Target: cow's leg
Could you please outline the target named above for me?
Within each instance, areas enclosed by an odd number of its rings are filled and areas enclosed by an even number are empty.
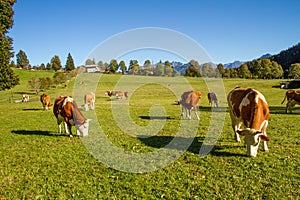
[[[268,121],[265,121],[265,122],[262,129],[262,133],[266,136],[267,136],[266,130],[268,125]],[[263,140],[263,150],[265,151],[269,151],[267,144],[267,141]]]
[[[94,106],[95,102],[93,101],[92,100],[91,106],[91,110],[94,110],[95,104]]]
[[[197,120],[200,120],[200,118],[198,114],[198,110],[196,105],[194,109],[194,110]]]
[[[88,104],[84,104],[84,110],[87,111],[88,111]]]
[[[182,106],[180,118],[183,119],[184,117],[184,107]]]
[[[62,132],[61,123],[58,122],[58,131],[60,135]]]
[[[77,136],[80,136],[80,132],[76,127],[76,130]]]
[[[241,125],[239,122],[238,124],[234,124],[233,127],[235,134],[235,139],[237,142],[241,142],[241,140],[239,134],[238,135],[237,130],[239,130],[241,126]]]
[[[290,113],[292,113],[292,109],[296,104],[296,102],[292,100],[291,100],[287,102],[286,108],[286,112],[287,114],[289,110]]]
[[[70,137],[73,137],[72,130],[71,131],[72,126],[71,125],[67,125],[67,127],[69,131],[70,132],[66,134],[70,134]]]
[[[68,134],[69,134],[69,128],[66,122],[64,120],[64,125],[65,133]]]
[[[187,119],[190,120],[191,120],[191,109],[187,109],[186,111]]]
[[[236,122],[235,117],[231,110],[230,111],[230,115],[232,128],[234,132],[234,137],[237,142],[241,142],[239,134],[237,133],[237,129],[238,131],[241,125],[240,123]]]
[[[287,102],[286,107],[286,115],[288,113],[289,107],[289,102]]]

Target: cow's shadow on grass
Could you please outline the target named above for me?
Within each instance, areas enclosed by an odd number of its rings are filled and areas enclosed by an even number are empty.
[[[228,112],[228,108],[226,107],[220,107],[216,108],[218,107],[203,106],[198,106],[198,109],[201,113],[201,111],[208,112]]]
[[[139,115],[140,119],[149,120],[174,120],[175,118],[167,116],[140,116]]]
[[[33,135],[48,136],[66,136],[68,135],[59,134],[55,134],[48,131],[34,130],[12,130],[11,133],[21,135]]]
[[[271,106],[269,107],[271,115],[272,114],[286,114],[286,104],[282,105],[284,106]],[[296,106],[292,108],[292,112],[294,113],[288,113],[291,114],[299,114],[300,110],[300,107],[298,106]]]
[[[45,110],[42,108],[25,108],[21,110],[25,111],[36,111]]]
[[[233,145],[231,146],[223,146],[225,145],[220,146],[216,145],[212,146],[202,146],[203,144],[204,137],[197,137],[193,139],[189,138],[180,137],[166,136],[154,136],[150,137],[146,136],[140,136],[139,139],[142,143],[150,147],[153,147],[158,149],[161,148],[166,148],[173,149],[181,151],[185,150],[195,154],[203,155],[210,154],[216,156],[225,157],[240,156],[244,157],[245,155],[243,154],[229,152],[233,148],[241,148],[243,147]],[[172,141],[176,138],[176,142]],[[208,153],[207,150],[211,150]],[[175,143],[171,145],[172,142],[173,142]],[[228,150],[226,151],[223,150]]]

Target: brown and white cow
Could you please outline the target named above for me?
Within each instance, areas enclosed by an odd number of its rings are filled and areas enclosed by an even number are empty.
[[[77,135],[80,135],[80,133],[84,136],[88,136],[89,120],[84,117],[80,111],[76,103],[73,98],[64,96],[58,97],[55,101],[53,109],[54,114],[56,117],[59,130],[59,134],[60,133],[62,132],[61,123],[64,122],[65,133],[70,134],[70,137],[73,137],[71,129],[73,125],[76,127]]]
[[[288,90],[286,93],[284,98],[282,102],[281,103],[282,105],[287,98],[286,111],[287,114],[289,110],[291,114],[292,112],[292,106],[293,108],[296,104],[300,104],[300,90]]]
[[[124,96],[127,100],[128,96],[128,92],[116,91],[106,91],[105,95],[106,93],[109,97],[116,96],[117,99],[122,99]]]
[[[50,96],[47,94],[43,94],[40,96],[40,100],[43,106],[44,110],[49,110],[50,108],[53,104],[51,104],[50,100]]]
[[[22,102],[29,102],[29,95],[25,93],[25,94],[22,95]]]
[[[230,111],[230,115],[232,123],[232,127],[235,133],[235,137],[236,141],[240,142],[240,138],[239,135],[244,136],[244,139],[247,151],[247,156],[256,157],[260,141],[261,139],[263,142],[263,150],[268,152],[267,142],[270,139],[267,137],[266,130],[268,125],[269,109],[268,105],[265,98],[259,91],[249,88],[243,88],[237,87],[229,93],[227,98]],[[240,129],[243,124],[244,129]]]
[[[208,92],[208,100],[212,108],[213,106],[214,103],[215,105],[218,109],[218,100],[216,94],[214,92],[210,92],[209,94]]]
[[[198,120],[200,120],[200,118],[197,112],[198,112],[198,110],[197,105],[201,96],[201,92],[187,91],[188,92],[184,92],[181,96],[181,100],[179,102],[182,106],[181,116],[183,119],[184,112],[184,108],[186,111],[186,115],[187,119],[191,120],[191,110],[194,109],[195,114]]]
[[[95,106],[95,94],[92,92],[88,92],[84,97],[84,110],[86,111],[90,108],[92,110],[94,110]]]

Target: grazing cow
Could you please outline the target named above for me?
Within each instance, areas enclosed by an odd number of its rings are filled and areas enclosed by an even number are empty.
[[[94,110],[95,102],[95,94],[92,92],[88,92],[84,97],[84,109],[86,112],[87,110],[88,112],[89,106],[91,110]]]
[[[232,127],[235,133],[235,137],[236,141],[240,142],[240,138],[239,135],[245,136],[244,140],[247,150],[247,156],[256,157],[260,141],[261,139],[263,142],[263,150],[268,152],[267,142],[270,139],[267,137],[266,130],[268,125],[269,109],[268,105],[265,98],[259,91],[249,88],[243,88],[237,87],[229,93],[227,98],[230,111],[230,115],[232,123]],[[241,125],[243,125],[245,129],[240,129]]]
[[[181,96],[181,100],[179,102],[182,106],[181,116],[183,119],[184,112],[184,108],[186,111],[186,115],[187,119],[191,120],[191,110],[194,109],[195,114],[198,120],[200,120],[200,118],[197,112],[198,110],[197,105],[201,96],[201,92],[187,91],[189,92],[184,92]]]
[[[50,101],[50,96],[47,94],[43,94],[40,96],[40,100],[43,106],[44,110],[49,110],[52,105]]]
[[[25,93],[25,94],[22,95],[22,99],[23,97],[22,102],[29,102],[29,95]]]
[[[300,104],[300,90],[288,90],[286,93],[284,98],[282,102],[281,103],[282,105],[287,98],[288,103],[287,101],[286,108],[286,112],[287,114],[289,110],[291,114],[292,112],[292,106],[293,108],[296,104]]]
[[[84,117],[80,111],[75,101],[71,97],[61,96],[55,100],[53,111],[57,119],[58,129],[59,127],[59,133],[61,133],[62,132],[61,127],[61,123],[64,122],[65,130],[66,133],[71,135],[69,136],[72,137],[72,132],[70,127],[75,126],[77,131],[77,135],[80,135],[80,133],[84,136],[88,136],[89,120]]]
[[[128,92],[114,91],[108,91],[104,94],[107,94],[109,97],[116,96],[117,99],[120,99],[124,97],[127,99],[128,97]]]
[[[213,104],[213,102],[218,109],[218,100],[216,94],[214,92],[210,92],[209,94],[208,92],[208,99],[211,106],[212,108]]]

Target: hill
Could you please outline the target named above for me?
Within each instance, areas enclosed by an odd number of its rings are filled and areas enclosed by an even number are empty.
[[[288,71],[289,68],[291,64],[298,63],[300,63],[300,43],[298,43],[298,44],[292,47],[282,51],[278,54],[272,56],[269,58],[273,61],[275,61],[282,66],[284,72]]]

